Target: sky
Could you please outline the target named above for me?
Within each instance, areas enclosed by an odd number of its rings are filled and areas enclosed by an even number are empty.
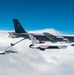
[[[53,28],[59,31],[66,33],[72,33],[73,35],[74,31],[74,1],[72,0],[0,0],[0,30],[12,30],[14,29],[13,22],[13,20],[12,22],[13,18],[17,18],[26,30],[37,30],[49,28]]]

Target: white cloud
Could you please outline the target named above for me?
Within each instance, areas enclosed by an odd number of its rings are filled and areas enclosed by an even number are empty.
[[[54,50],[49,49],[44,51],[42,51],[35,49],[31,49],[28,47],[31,42],[31,41],[27,39],[23,41],[11,48],[10,49],[10,50],[14,50],[18,52],[18,53],[13,54],[1,55],[0,56],[0,75],[73,75],[74,73],[74,49],[73,47],[69,47],[66,49],[52,49]],[[0,50],[5,50],[6,47],[10,46],[11,41],[13,43],[21,39],[14,39],[8,38],[8,32],[6,31],[0,31]],[[41,32],[46,31],[57,33],[56,32],[58,33],[59,32],[52,29],[51,30],[47,29],[44,29],[46,30],[34,31],[35,32],[39,32],[37,33]]]
[[[34,33],[41,33],[45,32],[50,33],[54,35],[57,35],[61,33],[61,32],[56,30],[52,28],[49,29],[48,27],[47,29],[37,30],[33,31],[29,31],[29,32]]]

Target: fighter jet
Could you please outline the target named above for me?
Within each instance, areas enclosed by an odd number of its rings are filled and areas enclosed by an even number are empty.
[[[15,51],[11,50],[8,50],[4,51],[0,51],[0,55],[3,55],[13,53],[18,53]]]
[[[31,47],[29,48],[42,50],[44,51],[46,49],[60,49],[67,48],[67,43],[63,42],[56,42],[54,43],[50,41],[46,42],[46,41],[39,40],[35,35],[30,33],[31,34],[28,34],[32,42],[32,44],[28,46]]]

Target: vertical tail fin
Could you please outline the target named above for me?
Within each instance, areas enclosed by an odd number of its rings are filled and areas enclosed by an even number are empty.
[[[17,33],[27,33],[22,26],[18,20],[19,19],[13,19],[14,26],[16,34]]]
[[[32,40],[32,44],[36,44],[45,43],[45,42],[40,40],[33,34],[28,34],[31,40]]]

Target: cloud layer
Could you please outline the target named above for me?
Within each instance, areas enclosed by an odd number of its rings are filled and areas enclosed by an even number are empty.
[[[35,49],[31,49],[30,50],[29,45],[31,42],[31,41],[27,39],[23,41],[11,48],[8,49],[10,50],[14,50],[18,52],[18,53],[11,54],[1,55],[0,56],[0,75],[74,75],[74,49],[73,47],[69,47],[66,49],[50,49],[43,51],[42,51]],[[3,51],[1,50],[6,50],[7,47],[10,46],[11,41],[13,43],[14,43],[22,38],[18,39],[13,39],[8,37],[8,32],[6,31],[0,31],[0,50]],[[54,29],[50,30],[44,29],[46,30],[31,31],[34,32],[40,32],[45,31],[45,32],[49,31],[53,32],[54,31],[54,33],[58,32],[53,30]]]

